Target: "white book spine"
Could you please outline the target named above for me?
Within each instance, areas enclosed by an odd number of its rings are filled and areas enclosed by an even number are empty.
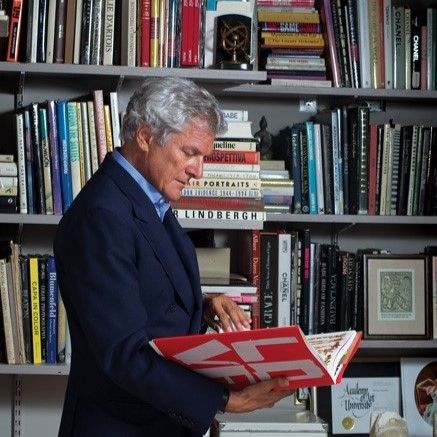
[[[105,0],[104,19],[103,45],[103,65],[113,65],[113,46],[114,42],[115,8],[115,0]]]
[[[237,221],[239,220],[251,222],[261,222],[265,220],[265,211],[226,210],[219,210],[197,209],[173,209],[173,212],[176,218],[181,219],[210,220],[217,220],[229,222]]]
[[[261,179],[237,179],[215,178],[202,178],[198,179],[191,179],[185,187],[197,188],[201,188],[240,189],[248,189],[257,190],[261,189]]]
[[[55,29],[56,9],[57,1],[55,0],[49,0],[48,12],[47,23],[47,28],[46,51],[46,63],[53,63],[54,57],[54,51]]]
[[[278,315],[278,326],[290,326],[290,307],[291,285],[291,235],[284,233],[285,234],[280,233],[278,236],[278,297],[277,301],[278,309],[277,307]]]
[[[248,121],[248,111],[246,110],[240,110],[222,109],[222,112],[226,121],[228,122],[241,121]]]
[[[114,148],[121,147],[120,130],[120,118],[118,100],[118,92],[110,92],[110,98],[111,120],[112,126],[113,144]]]
[[[386,89],[393,89],[393,44],[392,21],[392,7],[391,0],[383,0],[384,26],[384,49],[385,85]]]
[[[368,6],[367,0],[357,0],[358,31],[359,50],[360,72],[361,88],[371,88],[370,62],[369,33]]]
[[[82,12],[83,0],[76,0],[75,23],[75,34],[74,38],[73,57],[73,64],[80,64],[80,49],[81,43],[82,21]]]
[[[255,172],[253,171],[260,172],[260,164],[232,164],[224,163],[226,164],[218,163],[204,163],[203,166],[204,171],[235,171],[239,172],[240,178],[246,178],[246,172]]]
[[[23,114],[17,114],[16,117],[17,141],[18,168],[19,190],[19,210],[21,214],[28,214],[27,200],[26,179],[25,164],[25,155],[24,132],[24,125]],[[0,185],[2,185],[1,180]]]
[[[121,64],[132,67],[136,65],[136,14],[137,16],[136,0],[123,0],[122,17],[122,25],[121,48]]]
[[[18,172],[17,165],[15,162],[0,162],[0,176],[18,176]]]
[[[433,90],[435,81],[434,80],[433,59],[435,56],[433,48],[435,43],[433,41],[433,37],[435,37],[436,30],[434,25],[433,16],[433,8],[427,8],[427,20],[426,18],[427,25],[427,90]]]
[[[31,5],[29,10],[31,14],[28,18],[29,24],[31,30],[30,35],[30,49],[28,62],[35,63],[37,60],[38,31],[39,6],[39,0],[35,0],[29,4]]]
[[[245,172],[229,170],[207,170],[204,166],[203,178],[212,178],[235,179],[255,179],[255,180],[260,178],[260,171],[245,171]]]

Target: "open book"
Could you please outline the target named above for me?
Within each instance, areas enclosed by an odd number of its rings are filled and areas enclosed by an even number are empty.
[[[335,384],[341,381],[342,375],[361,342],[361,332],[348,331],[305,336],[298,325],[292,326],[252,330],[248,331],[159,338],[150,341],[150,345],[162,356],[192,370],[218,380],[234,390],[239,390],[249,385],[260,381],[282,376],[287,377],[290,385],[283,389],[316,386],[323,386]]]

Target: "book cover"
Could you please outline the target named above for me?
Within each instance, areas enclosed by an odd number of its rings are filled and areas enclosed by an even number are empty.
[[[46,278],[46,334],[46,363],[53,364],[57,363],[57,333],[58,299],[58,290],[57,277],[55,265],[55,260],[53,256],[48,256],[46,260],[46,267],[47,271]]]
[[[340,382],[346,368],[360,344],[361,332],[350,331],[316,335],[305,337],[298,325],[287,326],[283,327],[234,332],[161,338],[157,338],[148,342],[158,354],[192,370],[217,380],[227,385],[232,389],[239,390],[251,384],[277,377],[286,377],[290,384],[283,389],[290,389],[302,387],[330,385]]]
[[[29,268],[30,298],[31,296],[31,312],[32,334],[33,363],[38,364],[42,362],[41,332],[40,317],[40,308],[39,287],[38,258],[32,256],[28,258]]]

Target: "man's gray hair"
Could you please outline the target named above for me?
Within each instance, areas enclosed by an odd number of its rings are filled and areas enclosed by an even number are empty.
[[[199,127],[204,128],[204,123],[210,132],[217,136],[225,132],[227,128],[227,124],[219,107],[217,99],[205,89],[197,85],[193,81],[181,78],[165,77],[146,79],[130,98],[123,121],[122,130],[122,143],[133,139],[138,128],[142,123],[146,123],[155,139],[162,145],[166,143],[168,135],[181,132],[188,121],[199,122]]]

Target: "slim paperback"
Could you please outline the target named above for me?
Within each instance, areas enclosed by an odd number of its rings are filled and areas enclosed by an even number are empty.
[[[360,344],[362,333],[354,330],[305,336],[298,324],[292,326],[232,332],[160,338],[153,339],[149,343],[158,354],[181,365],[225,384],[233,390],[240,390],[247,386],[261,381],[279,377],[286,377],[290,383],[286,389],[314,386],[326,386],[339,383],[346,368]]]

